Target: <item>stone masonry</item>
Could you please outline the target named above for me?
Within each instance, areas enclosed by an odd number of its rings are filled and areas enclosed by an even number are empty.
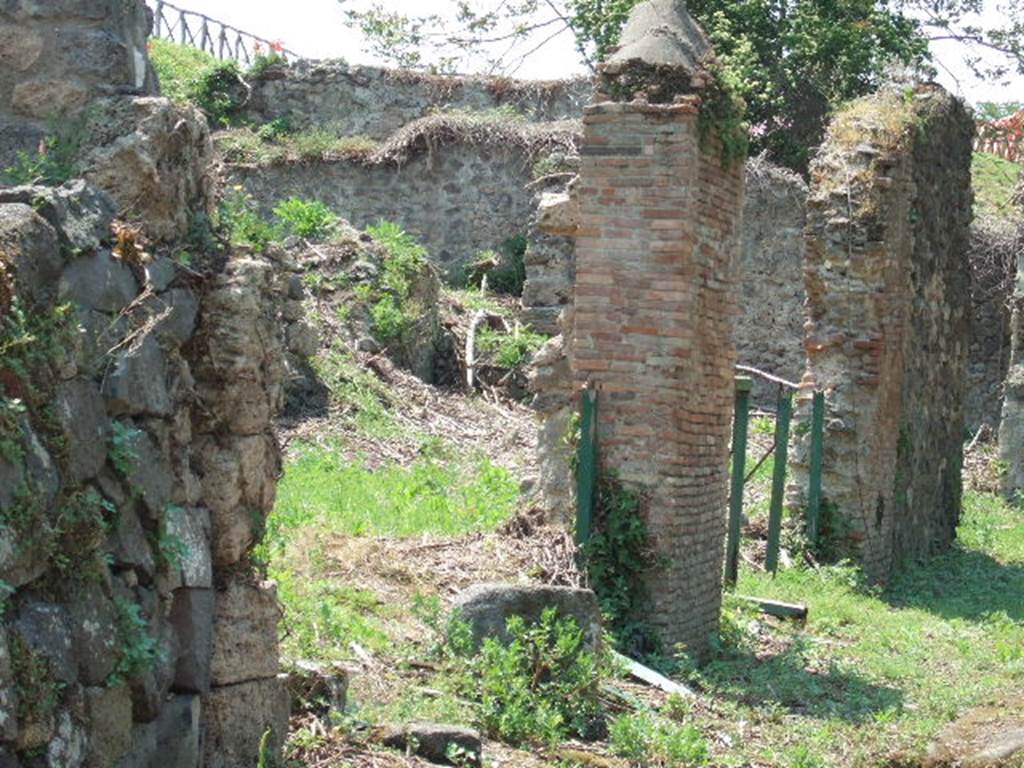
[[[725,169],[714,141],[701,142],[699,124],[700,63],[711,53],[707,41],[679,3],[655,1],[637,6],[623,34],[622,47],[605,68],[606,86],[621,93],[619,75],[648,66],[673,75],[665,83],[685,82],[684,89],[664,95],[664,103],[598,101],[586,108],[578,190],[579,226],[576,247],[576,293],[572,358],[577,386],[591,385],[599,391],[598,441],[602,474],[616,474],[625,486],[642,490],[648,529],[658,562],[648,573],[649,618],[668,648],[680,642],[699,655],[717,628],[720,607],[727,482],[727,455],[735,355],[731,333],[735,313],[733,267],[738,252],[743,190],[742,162]]]
[[[43,136],[51,132],[56,122],[73,118],[98,96],[119,93],[155,94],[156,82],[144,50],[150,26],[149,14],[144,5],[133,0],[105,0],[48,2],[36,0],[12,0],[0,6],[0,168],[5,167],[17,150],[33,150]]]
[[[257,763],[261,736],[270,729],[272,749],[279,749],[287,730],[289,699],[278,672],[276,595],[248,559],[273,502],[281,457],[271,426],[283,397],[284,354],[279,313],[288,274],[267,255],[238,252],[195,255],[188,268],[172,257],[193,216],[206,212],[211,143],[202,115],[157,97],[117,94],[129,72],[67,72],[59,66],[75,67],[72,57],[47,62],[45,72],[56,81],[89,83],[81,105],[94,125],[85,137],[81,177],[58,187],[0,187],[0,447],[0,767],[20,768],[250,768]],[[112,3],[7,3],[4,19],[27,39],[43,28],[45,43],[103,41],[106,52],[138,49],[124,18],[146,18],[141,1]],[[34,124],[5,91],[0,110],[29,131]]]
[[[965,379],[970,301],[968,235],[971,214],[970,163],[973,122],[961,103],[936,86],[919,86],[911,95],[891,90],[857,101],[835,118],[812,170],[805,265],[807,316],[805,343],[808,359],[799,413],[806,419],[811,388],[824,390],[827,404],[823,490],[834,543],[844,552],[860,557],[870,578],[883,581],[904,558],[923,556],[952,542],[960,513]],[[791,476],[798,509],[807,480],[806,452],[798,449]]]

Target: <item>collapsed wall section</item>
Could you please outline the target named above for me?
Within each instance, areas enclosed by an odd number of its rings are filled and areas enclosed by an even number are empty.
[[[812,170],[805,266],[807,317],[805,343],[808,359],[801,410],[805,419],[810,388],[824,390],[827,404],[823,486],[828,534],[840,549],[859,557],[871,579],[886,579],[898,562],[944,547],[952,541],[960,514],[965,375],[970,297],[968,234],[971,215],[970,162],[973,122],[961,103],[936,86],[921,86],[910,93],[887,91],[855,102],[835,118]],[[807,488],[806,457],[799,452],[793,464],[793,488]]]

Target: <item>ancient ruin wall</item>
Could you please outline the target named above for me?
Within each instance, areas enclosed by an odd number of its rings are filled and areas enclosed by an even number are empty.
[[[742,196],[742,167],[724,171],[717,153],[701,150],[696,102],[692,97],[675,104],[601,103],[586,108],[580,173],[573,362],[577,387],[589,384],[599,391],[598,439],[602,473],[615,473],[626,486],[642,489],[652,547],[663,561],[649,572],[650,619],[668,645],[683,643],[699,654],[719,623],[730,410],[735,355],[731,333],[735,306],[733,268],[738,247]]]
[[[827,403],[823,492],[833,516],[832,533],[846,549],[860,556],[870,577],[884,580],[902,559],[926,554],[951,543],[960,514],[965,375],[970,294],[967,255],[971,212],[970,155],[973,124],[962,104],[937,87],[920,87],[909,97],[901,92],[886,92],[857,102],[835,119],[812,170],[805,271],[808,306],[806,345],[808,360],[801,410],[805,419],[810,386],[824,390]],[[798,451],[792,478],[797,488],[806,488],[806,455]]]
[[[5,167],[18,150],[32,150],[54,125],[76,115],[96,96],[128,92],[155,94],[156,84],[144,50],[150,23],[144,4],[122,0],[96,0],[92,2],[42,2],[22,0],[4,4],[0,9],[0,168]]]
[[[793,381],[799,381],[806,361],[802,344],[804,313],[803,263],[806,185],[799,176],[758,157],[747,162],[741,245],[736,277],[740,288],[740,308],[735,327],[735,338],[738,362]],[[757,405],[774,408],[777,400],[777,387],[756,378],[751,400]]]
[[[463,266],[484,250],[499,249],[506,240],[525,234],[533,212],[533,193],[526,187],[532,180],[533,159],[528,152],[494,143],[486,146],[472,143],[452,142],[428,151],[419,151],[402,164],[342,160],[309,164],[289,163],[257,167],[236,166],[231,169],[232,178],[242,183],[268,213],[278,201],[293,195],[319,199],[360,229],[384,219],[398,222],[427,248],[433,260],[454,279],[463,278]]]
[[[436,76],[417,72],[351,64],[339,61],[317,61],[301,60],[290,66],[270,68],[252,83],[252,95],[243,115],[259,122],[285,117],[294,128],[326,127],[342,135],[360,135],[383,140],[406,124],[437,111],[512,109],[531,120],[545,122],[579,116],[592,91],[591,81],[585,78],[563,81],[524,81],[501,77]]]

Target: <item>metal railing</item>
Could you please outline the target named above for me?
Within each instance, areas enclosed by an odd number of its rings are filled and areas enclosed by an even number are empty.
[[[299,58],[298,54],[285,48],[280,41],[273,41],[245,31],[197,12],[186,10],[160,0],[149,0],[148,4],[154,13],[153,37],[163,39],[197,48],[221,60],[232,59],[246,66],[251,65],[257,56],[276,54],[291,58]]]

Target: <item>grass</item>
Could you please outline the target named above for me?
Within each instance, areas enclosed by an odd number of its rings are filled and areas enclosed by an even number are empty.
[[[476,531],[492,529],[511,515],[518,497],[518,486],[507,471],[483,459],[446,462],[424,459],[408,467],[386,465],[374,471],[346,461],[340,452],[331,448],[304,446],[289,463],[279,487],[277,503],[269,524],[272,539],[284,530],[316,525],[336,534],[351,535],[410,536],[425,533],[454,536]]]
[[[1015,222],[1017,213],[1012,201],[1020,175],[1020,165],[991,154],[977,152],[973,154],[972,169],[972,184],[975,195],[975,213],[980,216],[990,216]]]
[[[756,741],[738,742],[729,759],[763,761],[771,765],[877,765],[897,751],[918,754],[942,727],[969,707],[1019,689],[1024,680],[1024,525],[1024,514],[993,495],[968,492],[959,544],[943,555],[906,567],[885,591],[865,587],[855,569],[848,566],[782,570],[776,578],[748,569],[741,572],[738,593],[808,604],[810,617],[804,628],[768,624],[736,601],[726,601],[723,637],[713,661],[691,677],[724,701],[730,717],[750,723],[760,734]]]
[[[378,142],[368,137],[360,135],[342,135],[328,128],[319,128],[296,131],[267,124],[266,126],[234,128],[217,134],[215,142],[226,162],[260,165],[320,161],[341,158],[360,158],[368,155],[378,148]]]

